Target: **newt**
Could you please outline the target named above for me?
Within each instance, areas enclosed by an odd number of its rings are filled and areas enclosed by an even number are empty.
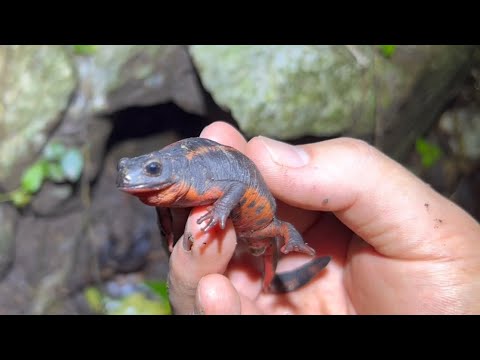
[[[330,256],[315,257],[315,250],[306,244],[301,235],[292,224],[276,218],[276,201],[255,164],[245,155],[233,148],[205,138],[193,137],[177,141],[157,151],[131,158],[121,158],[118,163],[117,189],[135,196],[146,205],[155,207],[159,226],[166,239],[170,253],[173,249],[174,239],[171,210],[177,208],[189,208],[207,205],[207,213],[198,219],[198,224],[204,224],[201,230],[208,231],[217,225],[224,230],[228,218],[230,217],[239,240],[246,242],[251,253],[255,256],[263,256],[264,267],[262,284],[264,292],[283,293],[293,291],[305,285],[327,266],[330,260]],[[280,250],[284,255],[293,251],[310,255],[313,259],[297,269],[282,273],[275,274],[279,253],[278,248],[283,243]]]

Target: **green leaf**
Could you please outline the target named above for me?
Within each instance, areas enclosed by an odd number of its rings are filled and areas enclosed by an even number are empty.
[[[31,195],[21,189],[17,189],[10,194],[10,198],[14,205],[19,208],[23,207],[29,204],[31,200]]]
[[[80,55],[91,55],[95,53],[98,49],[97,45],[73,45],[73,49],[75,54]]]
[[[94,287],[90,287],[86,289],[84,293],[85,299],[88,304],[92,310],[98,313],[102,313],[104,312],[103,299],[101,292],[96,288]]]
[[[380,50],[382,53],[386,58],[390,58],[394,53],[396,49],[396,45],[379,45]]]
[[[56,163],[48,163],[46,167],[46,175],[48,179],[54,182],[61,182],[65,181],[66,178],[63,169],[60,164]]]
[[[76,182],[79,178],[82,172],[84,164],[82,153],[77,149],[69,149],[63,156],[60,163],[65,176],[69,181]]]
[[[164,281],[158,281],[148,280],[143,283],[147,286],[157,295],[161,298],[167,300],[167,302],[169,298],[168,295],[168,287],[166,282]]]
[[[61,143],[53,141],[46,145],[43,151],[43,154],[44,158],[50,161],[59,161],[66,150],[65,146]]]
[[[35,163],[26,170],[23,175],[21,181],[21,186],[24,191],[32,194],[37,192],[40,188],[43,182],[45,175],[46,161],[40,160]]]
[[[165,308],[170,312],[171,312],[171,308],[169,298],[168,290],[168,286],[166,281],[160,281],[146,280],[144,283],[147,287],[161,299],[164,304]]]
[[[437,145],[430,143],[423,139],[420,138],[416,140],[416,150],[420,157],[421,161],[423,167],[428,168],[432,167],[441,157],[442,153],[441,149]]]

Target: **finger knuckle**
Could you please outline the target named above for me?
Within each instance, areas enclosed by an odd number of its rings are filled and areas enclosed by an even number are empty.
[[[337,146],[341,147],[341,150],[346,152],[352,157],[363,161],[367,161],[377,156],[378,150],[372,145],[366,141],[361,139],[347,137],[337,138]]]

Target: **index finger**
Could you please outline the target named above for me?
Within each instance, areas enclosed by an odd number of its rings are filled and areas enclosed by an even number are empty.
[[[194,309],[195,297],[199,281],[205,276],[209,274],[223,274],[236,248],[236,237],[235,230],[230,220],[228,220],[225,229],[215,228],[205,232],[202,229],[203,225],[198,225],[197,220],[208,211],[205,207],[198,207],[193,209],[187,221],[184,234],[179,240],[175,246],[170,258],[169,285],[169,295],[171,304],[175,314],[192,314]]]
[[[218,121],[204,128],[204,129],[200,135],[200,137],[207,138],[211,140],[215,141],[221,144],[233,147],[239,151],[244,152],[247,143],[244,137],[232,126],[224,122]]]

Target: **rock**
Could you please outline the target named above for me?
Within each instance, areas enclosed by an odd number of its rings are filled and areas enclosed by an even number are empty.
[[[474,171],[470,174],[461,178],[456,189],[450,197],[451,200],[455,202],[468,212],[480,223],[480,203],[478,200],[480,197],[480,167],[477,167],[476,171]]]
[[[341,134],[362,137],[379,137],[377,142],[391,153],[400,156],[413,142],[417,133],[430,125],[433,118],[452,96],[468,71],[473,52],[474,46],[397,46],[392,58],[385,58],[376,46],[311,45],[293,46],[231,46],[195,45],[188,48],[199,71],[202,82],[218,104],[231,111],[243,131],[249,136],[260,134],[287,140],[309,135],[318,136],[329,136]],[[416,130],[414,123],[422,124]],[[398,130],[399,137],[391,133]]]
[[[4,278],[13,262],[14,258],[15,242],[15,238],[17,219],[17,213],[11,206],[4,204],[0,204],[0,280]]]
[[[449,145],[454,154],[460,157],[465,158],[473,162],[480,160],[480,108],[456,108],[446,112],[442,116],[439,122],[439,129],[449,136]]]
[[[48,182],[43,185],[43,186],[39,193],[33,197],[32,206],[33,211],[37,214],[42,216],[54,214],[65,202],[72,194],[72,188],[70,184],[55,184]]]
[[[8,191],[18,186],[18,179],[25,166],[30,163],[45,143],[48,135],[52,128],[56,126],[61,119],[62,113],[68,104],[76,85],[76,80],[74,71],[68,55],[61,46],[43,45],[1,45],[0,50],[0,177],[0,182]]]
[[[103,165],[105,158],[106,145],[112,130],[112,122],[104,118],[94,117],[89,120],[87,125],[89,152],[89,161],[86,165],[85,170],[87,179],[91,181],[95,179],[101,171],[101,166]]]
[[[479,48],[471,45],[426,45],[420,46],[408,47],[399,52],[398,66],[402,68],[405,73],[411,80],[407,87],[398,89],[392,105],[378,110],[380,116],[376,126],[376,145],[389,155],[398,160],[403,160],[408,154],[418,137],[422,136],[437,121],[448,104],[460,93],[471,70],[475,63]]]
[[[82,213],[78,212],[58,217],[39,218],[35,216],[24,215],[18,219],[18,230],[15,235],[15,261],[7,277],[3,279],[0,288],[0,308],[9,314],[20,314],[43,313],[54,303],[59,299],[59,292],[64,286],[64,280],[74,263],[75,251],[75,241],[84,239],[78,237],[82,227]]]
[[[351,127],[355,119],[351,116],[356,109],[360,114],[373,112],[373,90],[360,85],[369,79],[369,74],[356,62],[347,48],[331,46],[228,46],[196,45],[190,47],[190,52],[200,74],[203,83],[218,104],[231,110],[240,127],[249,135],[261,134],[285,139],[308,135],[326,135],[338,133]]]
[[[81,81],[80,94],[77,100],[77,105],[71,109],[71,114],[82,114],[87,106],[92,112],[111,112],[130,106],[145,106],[172,101],[185,110],[197,114],[201,114],[205,112],[200,86],[195,76],[195,72],[189,58],[188,53],[182,45],[100,45],[91,56],[76,56],[76,64]]]

